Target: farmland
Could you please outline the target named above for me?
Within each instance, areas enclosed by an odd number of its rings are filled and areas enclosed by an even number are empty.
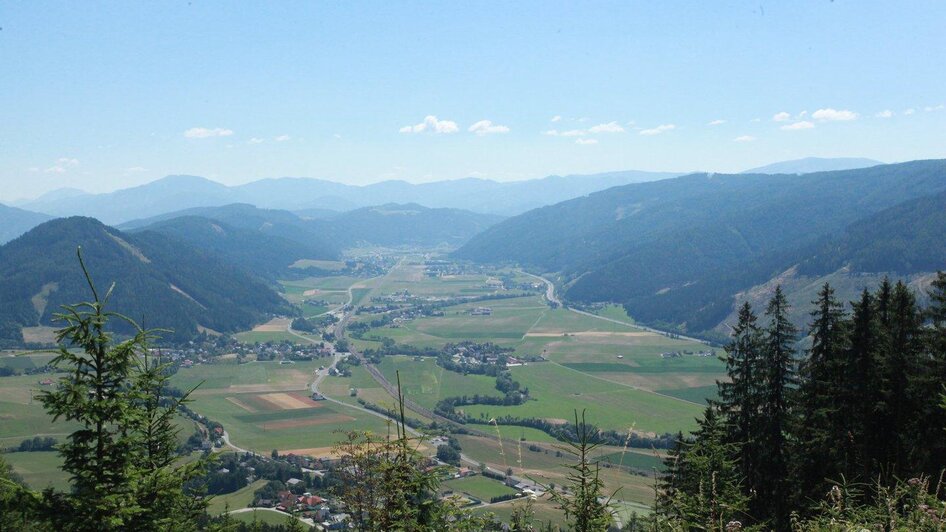
[[[281,451],[322,450],[327,453],[329,448],[342,437],[336,431],[365,430],[380,432],[385,428],[383,419],[323,401],[312,401],[308,396],[308,386],[319,363],[313,362],[284,365],[275,362],[252,362],[244,365],[230,364],[201,365],[180,370],[171,382],[183,390],[201,384],[193,395],[192,409],[224,425],[234,445],[261,452],[277,449]]]

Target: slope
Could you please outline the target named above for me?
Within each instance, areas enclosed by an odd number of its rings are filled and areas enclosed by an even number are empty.
[[[223,332],[240,330],[266,320],[270,314],[291,312],[283,299],[266,285],[215,256],[154,232],[127,235],[90,218],[74,217],[47,222],[0,248],[0,297],[5,303],[0,309],[0,337],[7,343],[19,343],[21,327],[53,325],[53,316],[62,305],[88,300],[90,295],[75,258],[76,246],[82,246],[84,257],[101,293],[105,292],[112,281],[116,283],[112,310],[134,318],[147,317],[143,326],[173,329],[165,337],[181,340],[191,337],[202,327]],[[126,325],[117,329],[128,333]]]
[[[50,219],[50,216],[0,204],[0,245],[1,245],[21,235],[36,226]]]

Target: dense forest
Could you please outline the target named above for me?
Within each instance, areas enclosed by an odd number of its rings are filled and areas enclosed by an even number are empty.
[[[114,310],[128,316],[138,317],[150,327],[169,329],[166,339],[190,339],[200,326],[222,332],[243,330],[265,320],[274,313],[292,313],[291,308],[279,295],[263,282],[209,253],[155,232],[145,232],[129,235],[108,227],[93,219],[75,217],[47,222],[0,248],[0,298],[4,303],[0,309],[0,338],[16,344],[22,343],[21,328],[52,324],[53,315],[65,304],[80,300],[86,293],[84,279],[76,271],[75,255],[76,243],[82,246],[89,265],[101,283],[116,281]],[[119,323],[114,325],[125,334],[133,332]]]
[[[747,304],[742,307],[726,352],[728,380],[719,384],[720,399],[706,409],[698,430],[690,436],[682,435],[666,462],[669,472],[663,480],[657,506],[658,524],[674,529],[729,530],[737,523],[740,530],[942,530],[944,513],[942,477],[946,463],[946,388],[946,274],[940,273],[931,288],[929,308],[920,309],[914,294],[903,284],[886,281],[874,292],[865,291],[849,307],[836,299],[832,286],[824,285],[812,307],[809,334],[812,346],[803,353],[795,352],[800,333],[787,318],[787,302],[778,288],[761,317]]]

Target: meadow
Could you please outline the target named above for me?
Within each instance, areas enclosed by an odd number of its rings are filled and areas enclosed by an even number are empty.
[[[327,455],[332,445],[343,438],[339,431],[363,430],[381,433],[387,429],[384,421],[375,416],[324,401],[312,401],[309,397],[308,385],[314,378],[314,372],[325,360],[285,365],[274,362],[253,362],[241,365],[233,364],[213,364],[181,369],[172,380],[173,385],[186,389],[201,384],[191,397],[195,400],[190,406],[193,410],[223,424],[234,445],[263,453],[276,449],[284,453]]]
[[[453,479],[445,481],[441,484],[441,492],[452,491],[455,493],[462,493],[486,503],[490,502],[490,498],[511,495],[515,495],[517,491],[496,480],[480,475],[475,475],[467,477]]]

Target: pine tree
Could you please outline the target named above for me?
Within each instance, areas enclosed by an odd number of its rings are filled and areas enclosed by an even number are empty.
[[[777,286],[765,312],[770,322],[763,332],[762,367],[761,379],[763,387],[761,395],[764,399],[763,410],[763,425],[759,433],[759,443],[760,457],[757,495],[753,501],[753,514],[758,517],[764,516],[771,519],[772,525],[777,530],[788,529],[788,505],[790,486],[787,480],[788,468],[786,432],[789,427],[790,408],[789,397],[796,380],[794,349],[798,329],[790,321],[788,314],[789,306],[781,286]]]
[[[750,304],[746,301],[740,309],[737,323],[732,332],[732,339],[725,349],[727,354],[725,358],[728,381],[717,382],[720,398],[718,405],[721,413],[726,420],[727,427],[726,442],[735,446],[737,450],[737,461],[747,494],[754,493],[758,488],[756,467],[758,463],[758,430],[761,426],[762,404],[759,383],[762,376],[761,357],[760,332],[756,324],[757,318],[753,312]]]
[[[725,421],[718,413],[716,407],[710,406],[705,410],[691,441],[681,441],[675,452],[674,468],[675,488],[669,491],[664,490],[659,493],[654,524],[658,530],[725,530],[727,524],[733,521],[747,522],[747,508],[748,500],[741,485],[741,474],[734,458],[737,446],[726,442],[728,430]]]
[[[813,303],[815,310],[811,313],[812,321],[810,332],[812,345],[799,369],[800,382],[795,401],[798,411],[795,421],[792,455],[792,478],[796,495],[796,507],[818,503],[826,493],[831,480],[840,480],[850,473],[853,453],[848,435],[851,431],[850,419],[842,414],[847,372],[844,355],[848,348],[848,324],[845,320],[843,306],[835,297],[833,289],[826,282]]]
[[[879,464],[885,433],[877,414],[880,402],[879,375],[877,368],[878,351],[882,336],[877,311],[878,306],[875,297],[865,288],[859,301],[852,303],[853,313],[850,331],[850,341],[844,357],[847,370],[846,384],[842,391],[840,417],[850,420],[850,433],[848,438],[854,450],[852,470],[857,474],[847,476],[849,481],[871,482]]]
[[[70,474],[71,492],[62,493],[51,490],[44,492],[44,506],[53,527],[59,530],[188,530],[196,528],[195,518],[204,512],[205,504],[183,492],[183,484],[201,473],[203,462],[174,469],[177,430],[172,425],[178,402],[165,403],[161,393],[166,386],[165,366],[141,367],[148,362],[148,341],[153,335],[122,315],[107,311],[106,307],[113,288],[101,299],[82,260],[80,249],[79,260],[93,297],[92,301],[64,307],[64,312],[55,316],[66,324],[56,335],[61,349],[50,364],[68,372],[55,390],[43,392],[39,399],[54,419],[65,418],[82,426],[57,447],[63,459],[62,469]],[[110,319],[123,320],[137,333],[130,339],[116,344],[107,328]]]

